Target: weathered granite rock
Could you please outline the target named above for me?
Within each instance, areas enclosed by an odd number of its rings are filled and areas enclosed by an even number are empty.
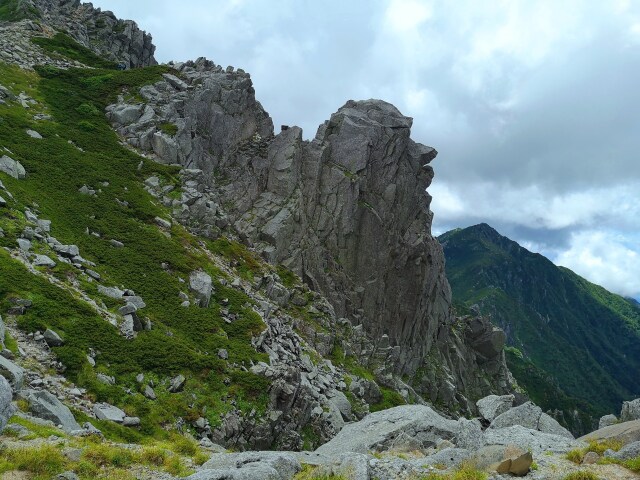
[[[621,422],[625,422],[635,420],[640,420],[640,398],[637,399],[623,402],[621,411],[620,420]]]
[[[36,266],[40,266],[52,268],[56,266],[56,262],[49,257],[45,255],[36,255],[33,261],[33,265]]]
[[[55,30],[65,31],[79,43],[93,51],[104,58],[121,63],[128,68],[149,66],[157,63],[153,55],[155,50],[151,36],[140,30],[135,22],[128,20],[118,20],[111,11],[102,11],[98,8],[94,8],[91,3],[82,3],[78,0],[59,1],[55,0],[30,0],[17,2],[17,8],[28,18],[33,18]]]
[[[614,440],[621,441],[624,445],[635,442],[640,441],[640,420],[633,420],[635,421],[623,422],[601,428],[578,439],[579,440],[587,442],[593,440]]]
[[[230,453],[216,453],[202,466],[202,470],[187,478],[193,480],[291,480],[301,469],[301,465],[296,456],[288,452],[254,451],[256,452]]]
[[[19,366],[7,359],[0,355],[0,373],[4,378],[8,380],[15,393],[21,390],[24,383],[25,372],[23,368]]]
[[[65,343],[64,342],[60,336],[54,331],[50,329],[46,329],[43,335],[45,342],[51,347],[57,347],[61,346]]]
[[[435,446],[441,439],[453,439],[458,431],[458,422],[444,418],[427,406],[417,405],[410,405],[397,407],[373,413],[369,415],[359,422],[346,425],[334,438],[317,449],[316,453],[330,456],[346,452],[365,453],[372,451],[401,450],[409,446],[409,449],[424,449]]]
[[[0,159],[0,171],[5,173],[16,179],[24,179],[26,176],[26,172],[24,168],[20,162],[16,161],[9,157],[4,154]]]
[[[76,421],[70,410],[56,397],[46,390],[34,391],[29,393],[26,398],[29,403],[29,407],[34,416],[51,421],[56,425],[60,425],[64,431],[69,432],[82,429]]]
[[[510,409],[495,418],[490,425],[489,429],[498,429],[518,425],[545,433],[564,436],[573,439],[573,435],[550,416],[542,412],[541,408],[530,402],[524,404]]]
[[[201,307],[208,307],[213,289],[211,276],[203,271],[198,270],[191,273],[189,279],[189,285],[190,289],[195,295],[198,300]]]
[[[176,65],[187,87],[167,79],[140,90],[147,104],[140,118],[131,122],[122,119],[123,104],[109,106],[107,112],[115,128],[132,146],[153,154],[162,163],[179,163],[189,168],[183,171],[183,196],[173,211],[177,219],[203,235],[215,236],[222,228],[230,228],[271,262],[289,267],[311,287],[329,299],[334,316],[355,319],[374,342],[374,348],[358,354],[364,364],[373,364],[383,372],[407,375],[416,391],[452,408],[475,411],[474,400],[488,393],[507,393],[510,380],[503,357],[504,333],[482,318],[454,319],[441,247],[431,234],[430,197],[425,191],[434,174],[428,163],[436,156],[435,150],[410,140],[412,120],[387,103],[379,100],[349,101],[320,127],[314,141],[304,142],[300,127],[287,128],[274,137],[272,121],[256,100],[249,75],[226,70],[204,59]],[[169,138],[158,126],[169,122],[177,127],[176,134]],[[159,180],[146,186],[154,192],[160,188]],[[216,182],[212,172],[225,182]],[[176,98],[183,107],[174,108]]]
[[[184,387],[186,382],[186,378],[182,375],[180,374],[173,378],[170,382],[168,389],[169,392],[174,393],[180,392]]]
[[[526,451],[530,450],[536,455],[540,455],[547,451],[551,451],[557,453],[565,453],[574,448],[579,448],[583,446],[583,442],[564,436],[545,433],[518,425],[502,428],[489,428],[484,433],[484,441],[488,446],[493,445],[515,445]]]
[[[0,375],[0,433],[5,428],[9,419],[13,415],[15,408],[12,403],[12,396],[13,394],[12,389],[8,381],[4,377]]]
[[[614,425],[619,422],[616,416],[612,414],[608,414],[601,417],[599,421],[599,425],[598,428],[601,429],[607,426]]]
[[[490,395],[477,401],[476,403],[480,415],[484,419],[490,422],[494,420],[498,416],[512,408],[515,396],[511,395],[505,395],[501,396],[495,395]]]
[[[126,416],[125,412],[115,406],[104,403],[94,404],[93,411],[94,413],[99,420],[108,420],[117,423],[123,423]]]
[[[629,460],[640,456],[640,441],[636,441],[624,445],[621,449],[616,452],[609,450],[605,452],[604,456],[609,458],[613,458],[619,460]]]

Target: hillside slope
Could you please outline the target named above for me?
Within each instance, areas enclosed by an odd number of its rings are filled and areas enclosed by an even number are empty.
[[[491,315],[492,321],[506,331],[508,345],[520,351],[511,350],[508,358],[512,371],[534,400],[545,408],[571,411],[573,406],[588,404],[595,415],[618,410],[622,401],[640,393],[640,308],[635,304],[587,281],[566,268],[558,267],[541,255],[529,252],[485,224],[447,232],[439,237],[445,251],[447,274],[452,288],[454,301],[461,309],[476,308],[484,315]],[[531,373],[534,366],[548,376]]]

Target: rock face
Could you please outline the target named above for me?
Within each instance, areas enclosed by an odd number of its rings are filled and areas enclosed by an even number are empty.
[[[161,163],[178,163],[184,166],[182,199],[162,199],[174,208],[174,217],[202,234],[215,237],[225,228],[255,248],[266,260],[293,270],[312,288],[329,299],[334,314],[362,327],[373,343],[372,349],[348,351],[382,375],[407,375],[416,391],[443,405],[475,411],[475,400],[489,393],[508,393],[510,382],[502,351],[505,335],[483,318],[456,318],[452,315],[450,290],[445,275],[442,249],[430,232],[432,214],[429,209],[430,197],[425,191],[434,176],[429,164],[437,152],[410,139],[411,118],[405,117],[393,106],[380,100],[349,101],[319,128],[314,140],[303,141],[301,128],[291,127],[274,136],[272,121],[256,100],[249,75],[240,70],[224,69],[203,58],[193,62],[174,64],[184,80],[166,76],[164,81],[140,89],[145,104],[120,103],[106,108],[109,119],[129,144],[152,155]],[[176,126],[172,135],[159,127],[167,123]]]
[[[135,22],[128,20],[118,20],[111,11],[102,11],[88,3],[81,4],[80,0],[19,0],[17,8],[24,17],[39,21],[63,31],[67,32],[78,42],[104,58],[123,63],[129,68],[149,66],[157,64],[154,56],[155,48],[150,35],[139,29]]]
[[[14,409],[12,403],[12,389],[7,380],[2,376],[0,376],[0,431],[1,433],[7,423],[9,418],[13,415]]]

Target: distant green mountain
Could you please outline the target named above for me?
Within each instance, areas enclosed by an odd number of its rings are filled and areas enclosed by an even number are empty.
[[[640,307],[637,302],[621,297],[589,282],[568,269],[556,266],[542,255],[530,252],[513,241],[501,235],[486,223],[448,232],[438,237],[445,251],[447,275],[453,292],[454,305],[462,312],[478,309],[483,315],[490,315],[493,322],[505,330],[509,347],[507,354],[509,366],[518,382],[535,402],[549,410],[560,410],[559,414],[575,432],[592,426],[584,423],[606,413],[619,412],[621,401],[640,396]]]

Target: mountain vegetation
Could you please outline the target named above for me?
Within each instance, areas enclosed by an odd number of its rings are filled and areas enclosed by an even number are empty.
[[[640,393],[640,309],[637,304],[587,281],[568,269],[557,266],[541,255],[529,251],[503,236],[485,224],[447,232],[439,237],[446,256],[446,268],[455,304],[460,311],[478,311],[488,316],[507,334],[507,361],[518,382],[535,402],[547,409],[561,411],[561,419],[576,431],[585,431],[593,426],[584,415],[593,417],[619,409],[622,402]]]

